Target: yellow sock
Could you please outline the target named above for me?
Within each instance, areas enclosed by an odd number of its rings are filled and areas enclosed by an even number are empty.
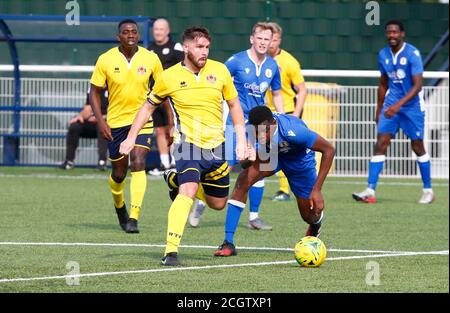
[[[190,198],[181,194],[178,194],[171,206],[169,210],[168,217],[168,221],[167,242],[166,246],[165,253],[166,254],[173,252],[178,252],[178,247],[180,243],[184,230],[185,225],[188,218],[188,214],[193,203],[193,199]]]
[[[289,194],[289,186],[288,181],[285,175],[281,170],[279,173],[279,190],[287,194]]]
[[[144,197],[147,183],[147,179],[145,171],[140,171],[136,172],[131,172],[131,181],[130,186],[131,204],[130,213],[129,217],[138,220],[139,215],[141,207]]]
[[[196,198],[204,202],[205,204],[206,202],[204,189],[201,183],[200,182],[198,190],[196,194]]]
[[[111,191],[113,198],[114,204],[116,208],[121,208],[123,207],[125,203],[124,199],[124,195],[123,191],[125,186],[125,180],[124,180],[120,183],[115,182],[110,175],[109,179],[109,183]]]

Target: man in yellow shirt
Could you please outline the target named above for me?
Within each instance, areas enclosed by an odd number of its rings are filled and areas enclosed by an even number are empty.
[[[276,61],[278,64],[281,78],[283,102],[286,114],[292,114],[300,118],[307,95],[307,90],[304,82],[304,78],[301,72],[301,65],[290,53],[280,48],[282,37],[282,29],[279,24],[272,22],[268,23],[270,24],[273,30],[273,37],[268,52]],[[290,200],[288,180],[281,170],[279,173],[279,182],[280,188],[272,199],[275,201],[288,201]],[[271,90],[268,90],[266,94],[269,108],[275,113],[275,109],[271,95]]]
[[[168,98],[174,111],[179,143],[175,150],[176,170],[167,170],[164,176],[170,188],[177,190],[168,214],[167,244],[161,264],[167,266],[179,266],[178,249],[191,206],[196,197],[204,201],[213,209],[222,210],[227,202],[229,187],[229,170],[225,155],[222,110],[222,99],[227,102],[237,135],[236,155],[240,161],[248,156],[246,141],[244,117],[230,73],[224,64],[208,59],[210,40],[210,33],[205,27],[193,26],[183,32],[183,48],[185,56],[183,61],[164,71],[160,78],[156,80],[155,85],[136,117],[126,140],[121,144],[120,152],[126,155],[132,151],[139,132],[158,105]]]
[[[115,47],[100,55],[97,61],[91,78],[90,101],[94,113],[98,121],[99,132],[108,140],[109,157],[112,165],[112,172],[109,179],[109,183],[114,202],[114,204],[121,228],[128,233],[138,233],[138,219],[146,188],[147,179],[145,169],[146,156],[150,148],[150,139],[153,132],[153,121],[148,118],[145,122],[145,126],[140,132],[130,154],[131,165],[130,202],[131,206],[129,216],[126,208],[124,197],[125,178],[127,174],[129,159],[128,155],[124,156],[119,153],[119,146],[126,137],[136,114],[144,101],[152,80],[156,80],[162,72],[162,65],[156,54],[138,46],[139,36],[137,25],[135,21],[128,19],[120,22],[118,26],[118,33],[117,38],[120,43],[119,47]],[[100,93],[106,84],[109,95],[109,103],[106,122],[101,118],[100,103]]]

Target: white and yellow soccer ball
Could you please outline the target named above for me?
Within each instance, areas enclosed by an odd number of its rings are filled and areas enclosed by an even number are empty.
[[[299,264],[303,267],[319,267],[325,261],[326,257],[326,246],[319,238],[311,236],[306,236],[299,241],[295,246],[294,252],[295,258]]]

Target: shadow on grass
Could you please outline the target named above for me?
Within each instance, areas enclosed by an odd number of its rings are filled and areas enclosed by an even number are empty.
[[[87,228],[101,230],[116,230],[119,232],[123,232],[119,225],[115,224],[95,223],[79,223],[77,224],[65,224],[66,226],[79,229],[85,229]]]

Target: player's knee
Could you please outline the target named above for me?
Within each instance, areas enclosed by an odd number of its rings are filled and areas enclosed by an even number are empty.
[[[417,156],[421,156],[425,154],[426,153],[425,148],[423,142],[424,141],[413,141],[412,144],[412,148],[414,152]]]
[[[70,133],[81,133],[83,125],[79,122],[74,122],[76,123],[73,123],[69,126],[68,131]]]
[[[224,199],[216,199],[207,203],[209,207],[215,210],[223,210],[226,206],[227,202],[227,198],[222,198]]]
[[[194,199],[197,193],[199,186],[198,188],[198,183],[192,182],[188,182],[190,183],[185,183],[181,184],[179,190],[179,194],[181,194],[190,198]]]
[[[120,169],[118,170],[113,170],[112,174],[111,175],[112,179],[117,183],[120,183],[125,179],[126,175],[126,171],[120,170]]]
[[[145,161],[143,159],[137,158],[138,159],[134,159],[131,163],[131,171],[133,171],[133,172],[145,170]]]

